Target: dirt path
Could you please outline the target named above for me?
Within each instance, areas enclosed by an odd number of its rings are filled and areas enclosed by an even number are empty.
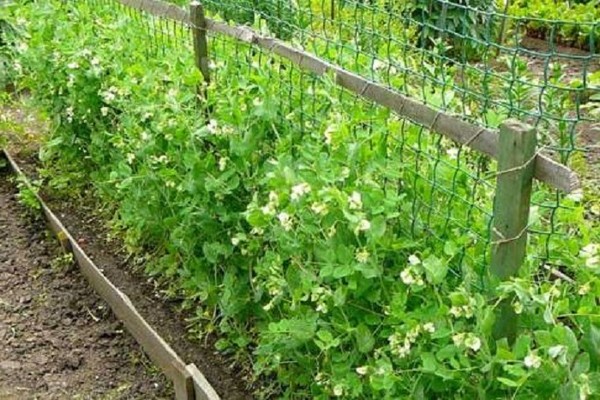
[[[5,173],[0,172],[0,400],[27,399],[159,399],[173,398],[167,381],[156,372],[133,339],[115,319],[105,304],[95,294],[46,232],[42,221],[33,222],[24,216],[25,210],[15,199],[15,190]]]

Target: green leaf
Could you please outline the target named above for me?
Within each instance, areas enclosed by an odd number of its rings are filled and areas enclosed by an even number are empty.
[[[516,382],[510,379],[502,377],[498,377],[497,380],[506,386],[513,387],[519,387],[519,384]]]
[[[600,365],[600,329],[595,324],[591,323],[589,325],[589,329],[586,330],[583,338],[582,339],[582,348],[586,350],[590,357],[590,363],[594,368],[598,368]]]
[[[371,236],[373,239],[377,239],[381,238],[385,234],[386,228],[386,220],[384,216],[376,216],[371,222],[371,226],[369,232]]]
[[[569,327],[561,325],[558,325],[553,328],[552,333],[553,337],[561,344],[567,347],[567,352],[570,360],[572,360],[579,351],[578,341],[575,335]]]
[[[367,353],[372,350],[375,343],[375,340],[369,328],[366,325],[362,324],[356,328],[355,335],[359,352],[363,353]]]
[[[432,353],[422,353],[421,355],[421,359],[423,367],[423,370],[428,373],[435,373],[437,370],[439,366],[437,361]]]
[[[580,353],[576,358],[571,371],[572,375],[576,377],[580,375],[580,374],[584,374],[588,372],[590,368],[590,355],[587,353]]]
[[[486,336],[490,336],[492,334],[496,318],[495,314],[494,309],[490,308],[486,308],[488,309],[485,309],[485,313],[481,323],[481,329],[482,333]]]
[[[337,279],[338,279],[351,275],[354,271],[353,266],[349,264],[344,264],[346,265],[339,265],[333,266],[333,271],[332,276]]]
[[[439,360],[443,360],[448,359],[452,357],[458,352],[458,348],[454,345],[450,344],[444,347],[437,352],[436,355]]]
[[[517,339],[514,346],[514,354],[517,359],[521,359],[523,358],[528,354],[531,341],[531,337],[527,335],[520,335]]]
[[[448,240],[444,245],[444,253],[448,256],[452,257],[453,256],[458,252],[458,248],[456,244],[452,241]]]
[[[434,256],[430,256],[424,260],[422,264],[425,269],[428,281],[433,284],[439,284],[443,282],[446,275],[448,271],[448,265],[441,260]]]
[[[365,278],[369,279],[376,278],[382,276],[383,272],[383,267],[377,263],[368,262],[366,263],[355,263],[355,269],[361,273]]]

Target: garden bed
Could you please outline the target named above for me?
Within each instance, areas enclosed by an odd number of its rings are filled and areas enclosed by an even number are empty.
[[[100,205],[97,200],[91,197],[61,198],[43,193],[43,188],[40,194],[90,258],[110,281],[116,283],[119,289],[127,295],[142,316],[176,352],[185,361],[196,365],[204,373],[215,389],[223,399],[251,399],[252,395],[245,388],[251,385],[243,379],[244,373],[232,367],[232,363],[214,351],[214,344],[217,338],[209,335],[201,342],[190,338],[185,316],[181,314],[178,302],[160,295],[161,290],[154,281],[144,276],[141,263],[128,257],[123,248],[123,244],[109,236],[105,221],[98,211]],[[16,156],[16,160],[24,172],[32,179],[37,179],[40,165],[37,157],[38,145],[44,135],[45,124],[43,119],[34,116],[30,110],[17,106],[4,108],[5,127],[11,127],[9,131],[5,130],[1,133],[19,143],[20,151]]]
[[[58,250],[58,243],[51,241],[41,220],[26,217],[26,209],[17,203],[15,186],[11,184],[6,171],[0,171],[0,399],[43,398],[47,399],[72,398],[108,398],[112,399],[141,398],[167,399],[172,397],[172,389],[168,381],[155,370],[134,340],[115,318],[108,307],[92,290],[74,269],[71,260]]]

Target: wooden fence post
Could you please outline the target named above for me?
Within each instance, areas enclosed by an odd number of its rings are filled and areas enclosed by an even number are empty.
[[[202,74],[205,82],[198,89],[200,100],[204,102],[207,114],[208,116],[208,105],[206,104],[208,100],[208,86],[211,82],[208,53],[207,27],[204,9],[201,3],[197,1],[192,1],[190,4],[190,17],[192,28],[193,41],[195,64]]]
[[[492,238],[491,274],[499,280],[505,280],[517,274],[526,257],[527,234],[532,187],[535,165],[537,141],[535,128],[514,120],[508,120],[500,128],[497,181],[494,205],[494,222]],[[494,332],[496,338],[507,337],[511,342],[516,338],[517,316],[512,308],[509,300],[500,305]]]

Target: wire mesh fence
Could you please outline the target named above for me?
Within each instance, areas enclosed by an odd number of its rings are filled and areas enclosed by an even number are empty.
[[[596,23],[575,23],[513,16],[487,2],[475,6],[446,1],[405,3],[348,1],[322,1],[220,2],[206,1],[205,5],[213,17],[253,27],[267,35],[275,36],[324,59],[447,113],[457,115],[476,124],[493,128],[509,117],[517,117],[536,126],[542,147],[562,163],[580,163],[589,144],[581,141],[578,133],[594,121],[593,106],[588,100],[597,89],[591,76],[598,67],[596,48]],[[217,80],[210,91],[214,102],[218,103],[219,85],[226,85],[232,72],[250,79],[257,69],[267,74],[273,91],[267,94],[278,101],[271,105],[300,142],[305,135],[322,134],[329,142],[337,126],[351,124],[354,137],[371,141],[373,132],[386,131],[384,142],[372,144],[383,149],[382,158],[398,167],[398,175],[393,179],[378,176],[398,187],[410,186],[405,202],[410,222],[408,232],[414,238],[445,241],[450,234],[461,238],[462,256],[476,254],[477,264],[484,265],[490,238],[494,176],[494,162],[429,131],[427,127],[403,120],[376,104],[371,104],[282,59],[255,47],[212,32],[209,45],[211,62]],[[534,214],[530,230],[533,234],[532,245],[540,250],[532,253],[542,258],[537,262],[561,263],[554,255],[568,229],[568,216],[573,209],[573,202],[564,202],[562,194],[540,185],[534,196]],[[139,13],[126,5],[122,9],[147,28],[150,50],[164,53],[165,46],[190,45],[188,28],[175,22]],[[588,51],[576,51],[562,46],[562,33],[576,26],[587,34],[579,45]],[[525,34],[540,24],[545,27],[535,41]]]

